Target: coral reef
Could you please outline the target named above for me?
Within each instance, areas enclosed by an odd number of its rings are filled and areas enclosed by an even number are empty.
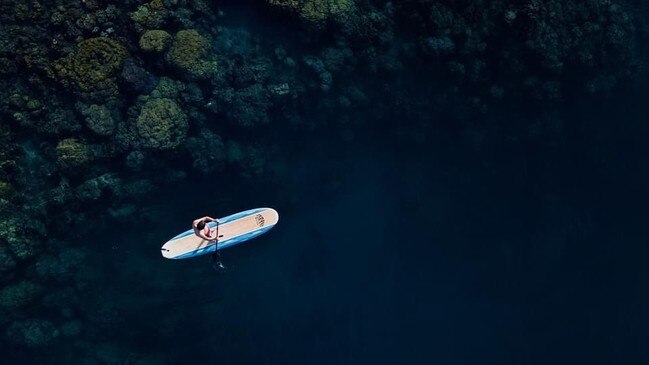
[[[3,279],[7,277],[11,271],[16,267],[16,263],[12,256],[4,246],[0,246],[0,274],[2,275]]]
[[[78,201],[85,202],[95,201],[99,199],[105,191],[116,191],[122,182],[113,174],[104,174],[97,177],[89,179],[77,186],[75,190],[75,195]]]
[[[74,238],[91,230],[90,220],[131,225],[135,218],[148,216],[140,203],[162,187],[176,184],[192,174],[211,176],[227,170],[233,183],[262,176],[271,182],[284,157],[312,133],[329,134],[349,145],[358,142],[357,129],[373,129],[391,138],[408,138],[423,143],[426,129],[445,121],[453,130],[471,126],[469,139],[478,147],[486,133],[473,125],[502,129],[559,130],[565,127],[555,113],[576,99],[583,103],[602,100],[622,89],[642,70],[639,54],[646,42],[646,26],[633,9],[639,2],[618,0],[569,2],[557,0],[494,1],[416,0],[269,0],[246,3],[256,15],[254,26],[221,9],[221,2],[173,0],[129,0],[119,3],[96,0],[76,2],[7,0],[0,3],[0,272],[0,344],[30,349],[55,344],[61,336],[74,341],[75,363],[134,363],[129,341],[138,337],[119,339],[117,330],[124,322],[113,298],[88,296],[98,275],[84,257],[84,249],[71,247]],[[65,363],[73,360],[56,358],[53,362]]]
[[[7,329],[7,336],[13,343],[33,348],[51,345],[60,334],[58,329],[48,320],[36,319],[29,319],[27,320],[17,321],[11,324]]]
[[[82,107],[81,112],[85,116],[86,125],[90,130],[100,136],[109,136],[114,133],[116,124],[110,112],[106,106],[93,104],[86,107]]]
[[[139,6],[135,11],[130,14],[132,20],[139,25],[145,28],[157,28],[163,25],[169,15],[164,3],[162,0],[152,0],[152,1]]]
[[[85,165],[91,161],[92,157],[91,151],[87,145],[82,143],[74,138],[69,138],[62,140],[57,144],[56,149],[59,164],[64,168],[69,169],[77,168],[81,166]]]
[[[235,142],[228,142],[226,145],[226,155],[229,162],[234,163],[239,167],[242,176],[248,178],[258,177],[264,175],[267,163],[266,154],[262,151],[254,146],[249,146],[241,145]]]
[[[141,151],[131,151],[126,157],[126,164],[129,169],[133,171],[140,171],[144,163],[146,157],[144,153]]]
[[[320,23],[330,19],[340,20],[348,16],[354,9],[354,0],[267,0],[273,6],[285,9],[300,16],[303,20],[314,23]]]
[[[22,281],[18,283],[9,285],[0,290],[0,307],[11,310],[15,310],[26,305],[33,303],[42,291],[41,287],[29,281]]]
[[[175,99],[179,97],[181,92],[185,90],[186,86],[183,82],[179,81],[166,77],[162,77],[157,84],[154,89],[149,96],[156,98],[166,98]]]
[[[262,124],[269,123],[268,113],[271,103],[269,96],[269,92],[259,84],[254,85],[235,91],[223,102],[228,109],[228,118],[233,124],[246,127],[250,127]]]
[[[186,115],[176,102],[171,99],[165,98],[151,98],[143,104],[141,111],[135,123],[137,132],[140,138],[139,143],[142,147],[163,150],[172,149],[179,146],[185,140],[188,129],[188,123]]]
[[[634,24],[620,5],[603,6],[596,2],[567,3],[558,1],[530,1],[518,4],[502,1],[486,3],[478,2],[457,5],[451,1],[425,2],[411,0],[395,3],[395,19],[398,24],[419,38],[418,50],[434,65],[457,75],[450,85],[473,95],[478,104],[484,106],[490,102],[497,103],[509,98],[522,100],[531,98],[541,103],[562,101],[565,96],[585,93],[606,92],[635,73],[639,65],[634,55]]]
[[[217,72],[217,61],[210,52],[211,48],[209,40],[203,36],[196,30],[191,29],[189,30],[181,30],[175,34],[172,45],[166,55],[166,59],[168,63],[189,78],[202,79],[211,77]]]
[[[0,199],[4,199],[8,198],[14,189],[13,189],[12,185],[8,182],[0,180]]]
[[[33,275],[40,280],[38,282],[45,282],[49,280],[64,281],[68,280],[75,273],[75,268],[83,262],[85,256],[84,252],[78,249],[66,248],[62,251],[55,255],[44,254],[38,257],[33,267]]]
[[[21,260],[27,259],[32,257],[36,254],[37,238],[35,230],[27,230],[24,225],[27,223],[22,217],[11,217],[0,220],[0,245],[6,245],[15,257]],[[45,232],[40,232],[38,233],[42,234]],[[41,225],[41,231],[43,228]]]
[[[205,174],[222,171],[224,169],[226,157],[226,149],[221,137],[212,132],[208,129],[202,129],[197,137],[192,137],[188,139],[186,145],[191,154],[192,162],[192,166],[199,171]]]
[[[78,337],[81,333],[83,326],[81,322],[77,320],[71,320],[73,321],[69,321],[62,324],[60,330],[61,335],[67,337]]]
[[[322,91],[329,91],[332,85],[333,81],[333,77],[331,73],[326,69],[324,62],[316,57],[312,56],[305,56],[303,60],[306,66],[312,70],[316,73],[320,81],[320,85],[319,86]]]
[[[107,37],[97,37],[84,40],[78,43],[77,50],[54,64],[54,67],[60,77],[64,80],[70,79],[81,91],[87,92],[103,90],[108,92],[111,95],[117,95],[118,91],[115,81],[115,76],[120,69],[128,53],[124,46],[114,39]]]
[[[172,41],[172,36],[167,32],[163,30],[148,30],[140,36],[139,44],[140,48],[144,51],[149,52],[164,52],[168,48]]]

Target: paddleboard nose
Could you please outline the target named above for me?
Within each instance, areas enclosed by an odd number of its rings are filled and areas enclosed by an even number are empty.
[[[165,243],[161,248],[161,253],[164,258],[172,258],[172,254],[170,250],[166,247],[167,245],[167,243]]]

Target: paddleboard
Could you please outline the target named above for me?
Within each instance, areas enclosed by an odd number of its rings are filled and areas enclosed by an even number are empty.
[[[230,215],[219,219],[218,230],[218,248],[219,250],[233,246],[251,239],[260,235],[268,231],[278,222],[279,218],[278,212],[271,208],[257,208]],[[162,246],[161,251],[163,257],[171,259],[182,259],[194,257],[207,254],[214,252],[215,248],[214,242],[207,241],[195,235],[192,228],[172,238]],[[211,222],[207,224],[211,231],[211,237],[217,234],[217,222]]]

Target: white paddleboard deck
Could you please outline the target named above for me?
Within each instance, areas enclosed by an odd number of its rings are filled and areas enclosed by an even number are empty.
[[[278,212],[271,208],[258,208],[245,211],[218,219],[222,222],[218,226],[218,250],[238,244],[258,236],[268,231],[278,222],[279,218]],[[215,241],[207,241],[195,235],[192,228],[172,238],[162,246],[161,251],[163,257],[171,259],[181,259],[194,257],[214,252],[215,248]],[[210,235],[215,237],[217,234],[217,222],[211,222],[206,225],[211,229]]]

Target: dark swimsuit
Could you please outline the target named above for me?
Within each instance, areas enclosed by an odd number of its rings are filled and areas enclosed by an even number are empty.
[[[206,237],[211,238],[211,235],[210,237],[211,231],[210,229],[206,224],[204,233]]]

